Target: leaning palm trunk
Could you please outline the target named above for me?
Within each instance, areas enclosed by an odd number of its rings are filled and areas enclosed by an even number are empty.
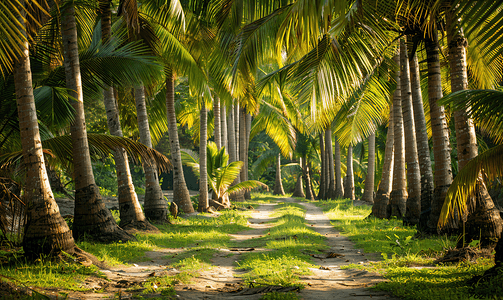
[[[327,158],[328,169],[329,175],[328,185],[327,196],[326,198],[330,199],[334,199],[336,198],[335,189],[335,178],[334,159],[332,141],[332,131],[330,127],[325,131],[325,147]]]
[[[361,200],[366,202],[373,203],[374,201],[374,188],[375,166],[375,132],[368,137],[368,154],[367,173],[365,179],[364,193],[363,194]]]
[[[149,224],[144,215],[137,197],[131,176],[127,154],[124,148],[119,147],[114,149],[114,158],[117,171],[118,191],[118,197],[120,217],[120,225],[122,228],[133,229],[150,230],[155,228]],[[119,114],[114,93],[113,87],[106,87],[103,93],[104,102],[107,118],[107,122],[110,134],[122,137],[123,135],[119,118]],[[101,7],[102,39],[103,43],[109,42],[111,35],[111,13],[109,1],[104,1]]]
[[[285,195],[285,194],[282,183],[281,174],[281,155],[282,154],[278,153],[276,164],[276,177],[274,191],[273,195]]]
[[[190,199],[190,195],[185,181],[181,158],[179,141],[177,127],[174,96],[174,76],[170,69],[166,75],[166,103],[167,109],[168,131],[171,149],[171,160],[173,167],[173,200],[177,205],[179,210],[185,213],[190,213],[195,212]]]
[[[393,128],[394,136],[394,165],[392,190],[390,196],[390,200],[391,216],[395,216],[401,219],[404,215],[406,210],[406,201],[407,197],[406,184],[405,159],[405,147],[403,123],[401,99],[401,79],[397,70],[396,78],[397,86],[393,96],[393,118],[394,130]],[[396,54],[394,60],[400,68],[399,54]]]
[[[431,207],[431,212],[427,223],[429,232],[437,232],[437,224],[445,197],[448,189],[452,182],[451,158],[450,155],[451,150],[449,139],[449,131],[443,106],[439,106],[437,102],[442,96],[442,87],[437,32],[432,32],[432,38],[425,38],[425,47],[427,55],[428,67],[428,93],[430,109],[430,115],[432,131],[432,135],[433,153],[435,165],[434,178],[435,187]]]
[[[477,193],[475,197],[466,202],[472,205],[473,213],[469,214],[465,226],[467,227],[465,238],[461,240],[458,246],[464,247],[462,240],[468,243],[472,240],[476,239],[480,240],[480,245],[483,247],[493,248],[496,244],[496,240],[501,238],[503,223],[499,210],[495,206],[488,192],[480,173],[477,189]],[[458,24],[452,24],[455,17],[448,13],[447,18],[449,29],[448,33],[449,57],[451,76],[451,91],[455,92],[468,89],[468,80],[466,64],[466,40],[463,35],[462,31],[454,26]],[[474,125],[472,120],[468,118],[465,109],[461,109],[454,112],[459,171],[466,166],[467,163],[478,155],[478,151],[476,135]]]
[[[207,111],[205,106],[204,99],[202,99],[202,105],[200,113],[200,147],[199,154],[200,170],[199,191],[199,195],[198,212],[207,212],[209,204],[208,197],[208,185],[207,162]]]
[[[351,200],[355,200],[354,185],[353,161],[353,156],[352,152],[353,146],[351,145],[348,146],[347,155],[347,165],[346,180],[346,184],[344,188],[344,198],[347,198]]]
[[[133,235],[128,234],[118,227],[111,213],[104,205],[93,175],[85,124],[83,98],[78,51],[77,32],[74,7],[70,4],[63,12],[61,22],[62,34],[64,49],[64,62],[67,88],[71,91],[70,94],[75,100],[70,100],[72,105],[75,110],[75,118],[70,127],[72,141],[74,169],[75,193],[75,208],[73,228],[73,235],[77,240],[87,234],[91,238],[101,241],[107,242],[116,241],[125,241],[134,239]]]
[[[163,222],[167,220],[168,207],[159,182],[157,168],[153,160],[151,164],[144,163],[143,167],[145,175],[145,187],[144,210],[146,218],[152,221]],[[145,92],[144,87],[140,86],[135,88],[135,101],[137,113],[137,119],[140,138],[140,142],[148,147],[152,148],[152,144],[149,126],[148,117],[145,100]]]
[[[393,169],[394,157],[394,135],[393,108],[394,107],[390,106],[390,114],[386,142],[385,146],[384,163],[383,163],[381,179],[376,195],[373,207],[372,208],[372,215],[378,218],[390,218],[389,205],[389,199],[392,186]]]
[[[71,231],[65,221],[61,216],[52,192],[46,170],[38,124],[32,83],[28,44],[26,40],[22,54],[14,65],[14,81],[18,110],[20,135],[23,155],[23,162],[26,169],[26,181],[22,198],[26,206],[26,222],[22,244],[25,255],[32,258],[42,255],[57,254],[63,251],[73,254],[75,246]],[[25,33],[24,25],[20,30]]]
[[[431,203],[433,196],[434,187],[429,145],[425,118],[421,90],[419,68],[417,56],[414,52],[410,65],[412,98],[413,104],[415,126],[419,165],[421,177],[421,213],[418,228],[420,230],[424,230],[427,225],[428,216],[431,209]]]
[[[404,39],[400,39],[400,66],[401,98],[404,131],[405,137],[405,158],[407,166],[407,190],[408,196],[406,204],[406,209],[404,221],[412,225],[418,224],[421,211],[420,203],[421,199],[421,182],[418,158],[414,116],[412,102],[410,74],[409,62],[406,43]]]

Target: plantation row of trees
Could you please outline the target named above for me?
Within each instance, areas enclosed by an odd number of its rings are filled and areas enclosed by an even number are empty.
[[[396,216],[426,232],[435,233],[441,228],[454,232],[464,225],[470,235],[481,239],[484,246],[493,247],[501,235],[502,219],[486,188],[500,175],[498,146],[491,153],[492,164],[478,154],[476,123],[493,137],[499,137],[501,105],[496,101],[502,78],[501,1],[372,1],[131,1],[38,1],[8,0],[0,9],[2,13],[0,65],[2,90],[0,134],[2,176],[20,183],[28,214],[22,243],[28,256],[61,251],[73,252],[75,240],[87,235],[104,242],[134,239],[125,229],[156,230],[148,221],[165,222],[168,209],[159,184],[159,172],[172,167],[174,203],[186,214],[194,211],[183,173],[182,158],[198,171],[200,189],[198,211],[206,211],[210,206],[229,207],[230,203],[250,196],[244,191],[262,184],[248,180],[250,165],[258,174],[274,161],[276,165],[275,194],[283,194],[280,168],[282,156],[302,169],[294,195],[323,199],[342,197],[355,198],[353,149],[365,144],[368,154],[363,201],[374,202],[373,215],[382,219]],[[117,170],[118,196],[121,223],[117,226],[102,200],[93,175],[91,159],[112,151]],[[47,176],[46,159],[71,173],[75,191],[75,210],[72,232],[59,213]],[[109,134],[87,134],[86,119],[95,117],[86,106],[103,101]],[[141,162],[145,176],[145,203],[142,211],[132,180],[129,161]],[[274,142],[267,154],[248,162],[250,144],[265,134]],[[178,129],[185,128],[199,145],[199,155],[181,149]],[[169,160],[152,148],[166,132],[169,139]],[[188,85],[189,94],[176,102],[176,83],[182,78]],[[385,154],[376,162],[376,136],[383,138],[386,131]],[[214,199],[208,199],[208,185],[213,189]],[[340,161],[346,152],[346,162]]]

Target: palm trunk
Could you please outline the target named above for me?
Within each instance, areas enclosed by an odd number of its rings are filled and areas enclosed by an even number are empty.
[[[412,103],[412,97],[410,75],[409,61],[405,39],[400,39],[400,55],[401,99],[402,109],[405,140],[405,158],[407,166],[407,188],[408,196],[406,204],[405,221],[411,225],[415,225],[419,223],[421,208],[420,204],[421,198],[421,181],[418,157],[414,115]]]
[[[276,164],[276,177],[274,191],[273,195],[280,195],[284,196],[285,194],[282,183],[281,174],[281,153],[278,153]]]
[[[375,133],[372,133],[368,138],[368,155],[367,172],[365,180],[364,192],[361,200],[370,203],[374,203],[374,190],[375,168]]]
[[[309,163],[307,161],[307,156],[305,156],[302,160],[303,177],[306,189],[305,196],[306,194],[306,199],[310,200],[314,200],[315,199],[314,194],[312,188]]]
[[[240,121],[240,107],[239,103],[236,102],[236,103],[233,108],[234,108],[234,123],[235,121],[234,128],[235,132],[234,136],[235,138],[236,156],[236,161],[240,161],[241,160],[240,153],[240,125],[239,127]]]
[[[244,164],[243,168],[245,169],[244,175],[245,173],[245,181],[249,179],[248,175],[249,171],[249,147],[251,130],[252,116],[246,112],[245,116],[246,126],[245,134],[246,140],[245,145],[246,149],[245,152],[246,154],[244,158]],[[251,192],[250,190],[246,190],[244,194],[245,199],[250,200],[251,200]]]
[[[14,65],[14,80],[19,120],[19,126],[23,157],[23,162],[26,172],[26,178],[23,196],[23,200],[26,205],[26,222],[22,244],[25,255],[31,258],[35,258],[41,255],[57,254],[63,251],[70,253],[74,252],[75,245],[72,232],[60,214],[58,206],[54,198],[46,171],[45,163],[39,130],[32,84],[32,77],[29,56],[28,42],[24,42],[24,48],[21,56]],[[26,36],[24,25],[20,30]],[[20,19],[21,24],[25,23]]]
[[[209,204],[208,193],[208,185],[207,162],[207,111],[205,105],[204,100],[202,100],[202,105],[200,113],[200,138],[199,161],[200,169],[199,192],[199,197],[198,212],[207,212]]]
[[[417,56],[414,52],[413,58],[410,64],[411,82],[412,95],[414,115],[417,145],[419,165],[421,177],[421,213],[418,228],[420,230],[424,230],[427,226],[428,215],[431,210],[431,203],[433,196],[434,185],[428,138],[421,90],[419,68]]]
[[[154,229],[145,218],[136,194],[130,171],[127,153],[124,148],[117,148],[113,150],[117,173],[118,187],[118,197],[120,216],[120,225],[122,228],[146,230],[150,230]],[[123,135],[119,118],[119,114],[113,88],[111,87],[106,87],[103,93],[109,131],[113,135],[122,137]],[[107,43],[111,37],[111,18],[110,1],[103,1],[100,6],[101,12],[102,36],[102,42]]]
[[[328,128],[325,132],[325,138],[326,144],[325,142],[326,152],[328,157],[327,161],[328,165],[329,176],[327,198],[331,199],[335,199],[336,198],[335,191],[335,176],[334,161],[332,137],[332,133],[331,128]]]
[[[325,182],[326,182],[325,173],[326,166],[325,145],[324,140],[324,136],[321,132],[319,135],[320,145],[321,171],[320,173],[319,188],[317,199],[326,199],[326,188],[327,186]]]
[[[297,178],[295,187],[292,197],[296,197],[305,198],[305,195],[302,182],[303,178],[302,174],[299,174]],[[300,161],[300,165],[302,165],[302,158],[300,158],[301,162]],[[295,163],[298,161],[294,160]]]
[[[190,200],[190,195],[185,181],[181,158],[179,141],[177,127],[175,108],[174,91],[174,76],[169,70],[166,75],[166,103],[167,109],[168,129],[171,151],[171,160],[173,167],[173,200],[177,205],[179,210],[185,213],[191,213],[195,211]]]
[[[428,91],[430,110],[430,114],[432,133],[433,153],[435,166],[434,175],[434,181],[435,187],[431,207],[431,212],[427,223],[429,232],[437,232],[437,224],[445,197],[447,191],[452,182],[451,158],[450,155],[451,151],[449,139],[449,131],[443,106],[438,106],[437,101],[443,96],[442,91],[442,87],[440,65],[438,39],[436,32],[434,32],[431,39],[425,38],[425,47],[427,55],[428,69]]]
[[[220,110],[221,130],[221,146],[226,148],[227,149],[227,153],[229,153],[228,147],[228,143],[227,124],[227,118],[226,107],[225,103],[221,100],[220,101]]]
[[[335,176],[335,198],[342,198],[344,194],[343,180],[342,177],[341,160],[341,156],[340,145],[338,141],[337,137],[335,137],[334,142],[334,154]]]
[[[239,161],[239,156],[237,151],[238,147],[237,146],[236,129],[235,127],[236,123],[235,119],[237,118],[235,107],[231,107],[229,114],[228,125],[228,131],[229,137],[228,135],[229,151],[229,162]],[[239,202],[244,201],[244,194],[240,193],[234,193],[229,196],[230,200]],[[236,184],[240,182],[240,176],[237,176],[232,185]]]
[[[354,181],[353,162],[352,145],[348,145],[347,156],[347,164],[346,181],[346,185],[344,188],[344,198],[347,198],[351,200],[355,200],[354,185]]]
[[[125,241],[134,239],[133,235],[128,234],[118,227],[111,213],[104,205],[93,175],[86,130],[85,122],[82,87],[78,51],[77,32],[74,7],[70,5],[63,11],[63,15],[61,21],[62,34],[64,49],[64,61],[66,80],[66,87],[71,91],[70,94],[75,100],[70,100],[72,105],[75,110],[75,118],[70,127],[72,142],[74,167],[75,195],[75,208],[73,228],[73,232],[74,238],[78,239],[85,235],[99,241],[109,242],[114,241]]]
[[[218,149],[221,149],[222,145],[221,138],[221,129],[220,110],[220,102],[219,97],[215,95],[213,100],[213,104],[214,124],[214,137],[215,145],[216,143]]]
[[[404,215],[406,210],[407,191],[406,190],[405,153],[405,147],[403,121],[401,99],[401,80],[398,69],[395,78],[396,78],[397,86],[393,96],[394,140],[394,165],[392,190],[390,196],[391,216],[395,216],[401,219]],[[397,54],[394,59],[398,67],[400,67],[399,54]]]
[[[378,218],[390,218],[389,203],[389,199],[392,186],[392,182],[394,163],[394,131],[393,112],[393,108],[394,107],[390,106],[390,113],[389,122],[386,141],[385,148],[384,161],[382,169],[381,179],[376,195],[373,207],[372,208],[372,215]]]
[[[147,163],[143,163],[143,167],[145,175],[145,187],[144,210],[146,218],[152,221],[163,222],[167,220],[168,209],[167,202],[164,197],[161,187],[159,183],[157,168],[154,161],[149,164]],[[137,119],[140,138],[140,142],[148,147],[152,148],[152,144],[149,126],[148,116],[146,107],[144,87],[140,86],[135,88],[135,101],[137,113]]]
[[[464,239],[468,244],[471,240],[478,239],[482,247],[493,248],[496,244],[496,240],[500,239],[502,234],[503,222],[499,211],[495,206],[493,201],[488,192],[482,176],[480,174],[477,189],[477,194],[474,199],[476,204],[474,212],[468,215],[466,222],[466,234]],[[449,31],[447,36],[449,48],[449,57],[451,76],[451,91],[455,92],[468,89],[468,80],[466,64],[466,40],[461,30],[456,26],[453,14],[448,14],[447,17]],[[478,151],[476,135],[474,125],[472,120],[468,118],[464,108],[454,112],[457,147],[458,159],[458,169],[460,170],[472,159],[478,155]]]
[[[246,119],[245,114],[246,114],[244,109],[240,109],[239,111],[238,118],[240,119],[239,126],[239,155],[240,159],[238,160],[245,162],[247,154],[246,143]],[[240,178],[241,182],[245,181],[247,171],[244,164],[240,172]]]

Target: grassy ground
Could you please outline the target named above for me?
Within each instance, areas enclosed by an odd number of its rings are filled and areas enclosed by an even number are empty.
[[[414,237],[417,231],[414,227],[404,226],[402,221],[396,219],[384,220],[373,218],[364,218],[371,213],[371,207],[365,205],[353,207],[348,199],[314,202],[322,208],[329,217],[334,226],[356,243],[356,247],[362,248],[367,252],[374,252],[381,253],[383,260],[365,265],[351,265],[350,268],[357,268],[377,271],[390,281],[378,284],[376,288],[391,292],[395,295],[404,299],[461,299],[503,299],[503,287],[502,283],[503,275],[497,280],[492,283],[482,283],[471,291],[465,282],[476,275],[480,275],[494,264],[490,259],[480,259],[476,262],[465,262],[446,265],[435,265],[434,260],[442,256],[446,250],[455,246],[456,237],[439,236],[419,239]],[[477,292],[477,296],[472,294]]]
[[[143,284],[143,293],[160,292],[169,300],[174,294],[173,286],[178,282],[188,283],[202,271],[212,268],[210,259],[218,249],[236,246],[262,248],[267,249],[243,254],[236,267],[246,271],[242,278],[248,285],[266,284],[294,285],[303,286],[299,277],[310,272],[308,268],[313,267],[311,257],[305,253],[315,253],[325,248],[324,237],[310,229],[304,222],[304,210],[301,205],[290,203],[277,203],[274,208],[272,226],[262,237],[238,243],[231,241],[228,234],[246,230],[247,219],[250,215],[248,211],[234,210],[225,211],[217,218],[204,216],[171,220],[173,224],[159,225],[160,234],[137,234],[138,241],[105,245],[84,241],[77,244],[84,250],[93,254],[110,265],[129,265],[145,260],[145,252],[163,248],[184,248],[179,254],[168,257],[170,267],[182,271],[175,276],[156,277]],[[466,280],[480,274],[494,264],[489,260],[483,258],[475,263],[468,262],[448,265],[434,265],[434,260],[455,244],[455,239],[443,236],[421,239],[414,238],[416,231],[414,227],[404,226],[400,220],[381,220],[372,218],[366,219],[370,212],[370,206],[354,206],[347,200],[314,201],[330,218],[334,226],[356,243],[356,247],[381,254],[382,260],[363,265],[352,265],[348,267],[377,271],[387,278],[388,282],[377,284],[377,289],[388,291],[404,299],[503,299],[503,286],[501,279],[497,282],[482,283],[472,291],[466,286]],[[97,268],[64,262],[55,263],[45,259],[29,262],[25,261],[20,250],[9,249],[0,252],[0,276],[3,281],[9,281],[21,286],[30,287],[34,290],[48,290],[83,291],[82,283],[89,277],[104,277]],[[278,199],[269,195],[259,194],[251,201],[237,204],[243,207],[256,206],[260,203],[269,203]],[[266,294],[263,299],[296,299],[296,294]],[[479,296],[470,296],[470,292],[475,292]]]

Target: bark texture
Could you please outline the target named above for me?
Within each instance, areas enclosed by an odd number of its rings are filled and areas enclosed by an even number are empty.
[[[327,190],[326,177],[325,179],[326,171],[325,173],[326,167],[326,159],[325,150],[324,135],[321,133],[319,134],[320,148],[321,168],[319,184],[319,189],[317,199],[326,199]]]
[[[347,161],[346,165],[347,169],[346,176],[346,184],[344,188],[344,198],[347,198],[351,200],[355,200],[354,186],[354,182],[353,161],[353,146],[349,144],[347,152]]]
[[[408,197],[406,203],[406,209],[404,221],[412,225],[418,225],[421,211],[421,181],[418,157],[414,115],[412,102],[412,98],[409,63],[408,52],[406,43],[403,38],[400,42],[400,65],[402,109],[403,120],[405,139],[405,154],[407,181],[407,189]]]
[[[199,158],[200,170],[199,191],[199,195],[198,212],[206,212],[209,206],[208,191],[208,185],[207,162],[207,110],[205,106],[204,99],[203,101],[200,113],[200,135]]]
[[[389,122],[385,147],[384,161],[383,166],[381,178],[376,195],[373,207],[372,208],[372,215],[378,218],[390,218],[389,200],[392,184],[394,157],[394,135],[393,108],[394,107],[390,106],[390,113]]]
[[[362,196],[362,200],[370,203],[374,203],[374,189],[375,167],[375,133],[372,133],[368,138],[368,157],[367,172],[365,180],[364,192]]]
[[[62,35],[64,50],[64,61],[66,80],[66,87],[71,91],[70,94],[75,100],[70,100],[72,105],[75,110],[75,118],[71,125],[70,129],[72,141],[74,169],[75,193],[75,208],[73,228],[73,235],[76,240],[86,235],[90,238],[103,242],[124,241],[136,239],[133,236],[127,233],[117,226],[113,217],[108,209],[104,205],[93,175],[86,130],[84,112],[83,97],[78,50],[77,32],[77,28],[75,20],[75,11],[73,6],[69,5],[63,12],[61,21]]]
[[[151,164],[143,163],[143,168],[145,175],[145,188],[144,209],[145,217],[151,221],[160,222],[164,222],[167,220],[168,208],[168,203],[164,198],[163,192],[159,183],[157,167],[154,161]],[[144,86],[139,86],[135,88],[135,100],[137,115],[138,129],[139,127],[140,142],[149,147],[152,148],[152,144],[149,126],[148,116],[146,107]]]
[[[332,138],[332,132],[331,128],[327,128],[325,132],[325,148],[327,159],[327,167],[329,174],[328,181],[327,198],[330,199],[336,199],[336,189],[335,184],[336,178],[334,166],[334,158]]]
[[[344,190],[342,177],[341,160],[341,156],[340,145],[336,136],[335,135],[334,142],[334,156],[335,178],[335,199],[342,198],[344,194]]]
[[[407,194],[406,187],[405,155],[405,145],[403,123],[401,99],[401,83],[398,69],[395,77],[396,79],[397,87],[393,95],[393,103],[394,145],[394,164],[392,190],[390,196],[390,200],[391,216],[401,218],[405,215]],[[399,68],[400,67],[399,54],[394,57],[394,60]]]
[[[421,177],[421,213],[418,228],[420,230],[424,230],[427,226],[428,216],[431,210],[431,203],[433,196],[434,185],[428,138],[421,90],[419,68],[417,56],[414,52],[413,58],[410,64],[411,82],[411,86],[415,124],[418,155],[419,165]]]
[[[14,64],[14,81],[19,121],[19,126],[24,166],[26,170],[26,179],[22,198],[26,206],[26,222],[22,244],[25,255],[30,258],[35,258],[41,255],[57,254],[62,251],[73,254],[75,245],[72,233],[67,224],[60,214],[51,189],[46,169],[39,129],[33,92],[31,68],[30,64],[28,42],[24,42],[24,49],[21,55]],[[24,26],[19,29],[26,35]]]
[[[433,32],[431,38],[425,38],[425,47],[427,55],[428,73],[428,91],[432,134],[433,154],[435,166],[434,175],[434,181],[435,187],[431,207],[431,212],[427,224],[429,232],[437,232],[437,225],[444,199],[447,191],[452,182],[451,156],[450,158],[451,149],[449,139],[449,131],[443,106],[439,106],[437,102],[443,95],[442,91],[438,39],[436,32]]]
[[[171,151],[171,160],[173,167],[173,201],[177,204],[179,211],[183,211],[185,213],[190,213],[194,212],[194,209],[190,199],[190,195],[185,181],[181,158],[180,148],[176,118],[174,95],[174,77],[172,73],[168,71],[166,75],[166,100],[168,124],[168,129]]]

